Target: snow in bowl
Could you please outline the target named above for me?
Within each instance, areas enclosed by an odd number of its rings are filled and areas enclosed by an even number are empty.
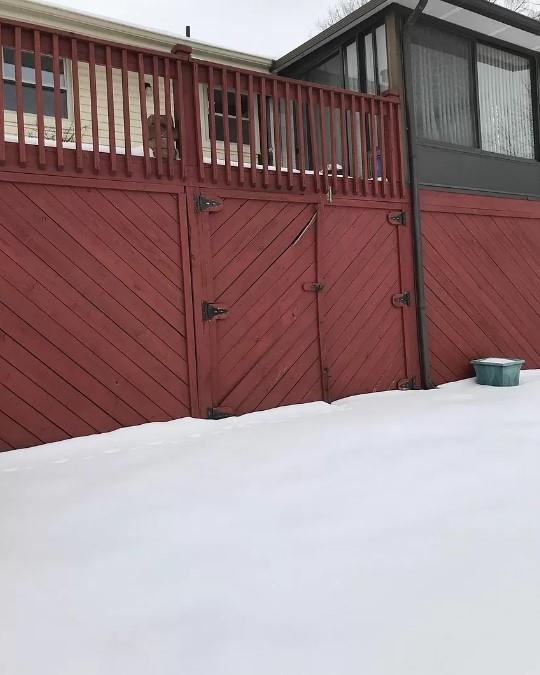
[[[521,359],[515,359],[492,357],[472,360],[471,362],[475,369],[477,384],[486,385],[501,387],[518,386],[519,384],[521,367],[525,361]]]

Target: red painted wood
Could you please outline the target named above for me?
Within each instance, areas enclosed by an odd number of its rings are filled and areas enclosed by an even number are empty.
[[[110,170],[111,174],[115,175],[117,166],[116,147],[115,118],[114,107],[114,95],[112,73],[112,64],[111,49],[108,45],[106,48],[106,75],[107,97],[107,109],[108,119],[109,141],[110,163]]]
[[[15,67],[15,77],[17,129],[19,157],[19,163],[24,166],[26,162],[25,127],[24,116],[22,77],[22,60],[21,41],[22,39],[20,27],[15,27],[15,34],[14,55]]]
[[[313,89],[310,85],[308,89],[309,122],[311,147],[312,165],[315,180],[314,182],[315,192],[320,192],[320,174],[322,161],[319,156],[319,150],[317,146],[317,127],[315,121],[315,106]]]
[[[297,85],[296,90],[296,99],[295,103],[297,136],[298,156],[298,168],[300,172],[300,187],[302,191],[305,190],[306,180],[305,170],[306,166],[305,157],[304,127],[303,106],[303,89],[302,85]]]
[[[240,186],[244,186],[244,147],[243,128],[241,112],[242,107],[241,104],[241,82],[240,73],[236,72],[235,75],[235,97],[236,119],[237,146],[238,168],[238,182]]]
[[[157,56],[152,56],[152,82],[153,102],[154,124],[155,143],[156,171],[157,176],[160,177],[163,175],[163,164],[161,140],[160,105],[159,69],[159,61]]]
[[[434,380],[438,384],[472,375],[470,359],[488,356],[522,357],[526,360],[525,367],[540,368],[540,325],[538,263],[540,252],[540,237],[537,226],[540,210],[538,203],[522,200],[424,191],[421,195],[425,262],[427,312],[429,324],[429,343]]]
[[[79,75],[78,52],[78,46],[77,41],[74,37],[71,42],[72,77],[73,102],[76,155],[75,163],[77,171],[81,172],[83,168],[82,141],[82,131],[81,122],[80,99]]]
[[[139,94],[139,100],[141,119],[143,146],[145,177],[150,177],[150,160],[149,139],[147,121],[146,89],[145,84],[145,64],[143,54],[138,54],[138,72]]]
[[[131,148],[131,126],[130,115],[129,92],[129,81],[128,58],[128,54],[126,49],[122,49],[122,94],[123,116],[124,140],[125,164],[125,171],[127,176],[132,176]]]
[[[36,101],[37,130],[38,146],[38,161],[40,168],[46,168],[45,157],[44,132],[44,118],[43,97],[42,78],[41,55],[41,38],[40,33],[37,29],[34,33],[34,51],[35,55],[34,59],[35,71]]]
[[[164,101],[166,120],[166,134],[167,156],[167,172],[170,179],[174,178],[175,168],[175,154],[172,123],[173,115],[171,96],[170,62],[167,57],[164,61]]]
[[[59,171],[63,170],[64,165],[63,133],[60,88],[60,66],[59,39],[57,34],[53,33],[52,37],[53,59],[53,70],[54,102],[55,131],[56,153],[56,164]],[[95,89],[95,81],[94,86]]]

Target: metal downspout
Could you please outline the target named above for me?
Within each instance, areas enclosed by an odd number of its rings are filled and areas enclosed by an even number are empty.
[[[408,156],[411,207],[413,224],[413,248],[415,283],[420,364],[422,386],[428,390],[434,387],[431,377],[425,298],[425,288],[422,245],[421,215],[417,174],[417,149],[413,97],[411,50],[411,32],[426,7],[428,0],[420,0],[415,8],[403,26],[402,39],[402,56],[404,76],[404,101]]]

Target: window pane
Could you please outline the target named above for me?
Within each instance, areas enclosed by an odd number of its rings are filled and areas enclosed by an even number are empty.
[[[22,86],[23,100],[23,109],[25,113],[32,114],[36,114],[37,107],[35,86],[26,84]],[[4,87],[4,109],[12,111],[16,111],[16,93],[15,84],[11,82],[5,82]],[[55,113],[54,102],[54,92],[49,89],[43,89],[43,105],[44,115],[53,117]],[[64,119],[68,117],[67,100],[67,94],[64,90],[61,94],[61,115]]]
[[[480,121],[482,149],[503,154],[528,158],[534,158],[534,146],[530,62],[526,58],[488,46],[479,44],[477,49],[478,61],[478,87],[480,107]]]
[[[356,40],[345,48],[345,70],[346,78],[345,87],[352,90],[359,91],[360,87],[358,67],[358,62],[357,47]]]
[[[389,88],[388,59],[387,56],[386,33],[385,25],[381,25],[376,30],[376,43],[377,55],[378,77],[379,89],[381,93]]]
[[[377,90],[375,74],[373,47],[373,37],[372,33],[370,33],[364,37],[365,53],[365,64],[366,86],[366,92],[370,94],[376,94]]]
[[[26,51],[21,51],[22,75],[22,81],[26,83],[35,83],[35,57],[34,53]],[[46,55],[42,55],[41,59],[42,67],[42,80],[43,86],[54,87],[53,70],[53,60],[51,56]],[[15,80],[15,64],[14,49],[6,47],[3,49],[4,61],[4,79]],[[59,59],[60,86],[63,90],[66,86],[64,71],[64,59]]]
[[[308,72],[306,76],[306,80],[316,83],[329,86],[338,87],[342,87],[342,75],[341,58],[340,54],[337,54]]]
[[[429,27],[417,26],[414,34],[412,48],[412,70],[416,129],[419,136],[431,140],[468,146],[476,145],[471,88],[471,43],[464,39]]]

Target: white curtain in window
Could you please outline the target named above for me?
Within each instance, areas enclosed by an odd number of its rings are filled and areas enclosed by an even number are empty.
[[[474,128],[471,79],[471,46],[469,42],[454,35],[445,33],[429,27],[418,26],[415,30],[412,52],[414,99],[417,133],[419,137],[435,141],[473,147],[476,143]]]
[[[481,138],[482,149],[503,154],[527,158],[534,158],[534,144],[530,64],[527,58],[479,43],[477,51],[478,85]]]

